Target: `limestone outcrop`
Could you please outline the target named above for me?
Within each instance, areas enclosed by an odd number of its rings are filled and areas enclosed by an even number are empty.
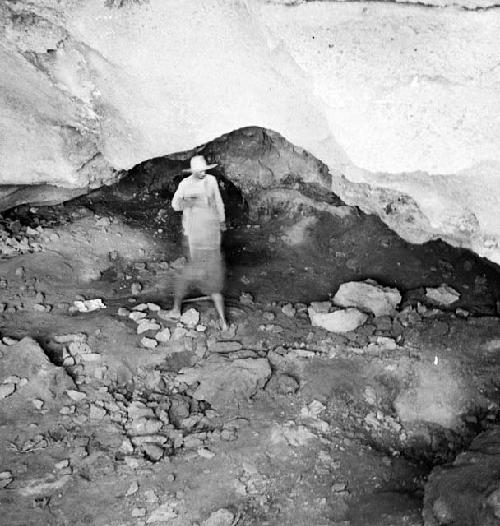
[[[149,0],[145,1],[72,0],[68,2],[7,0],[0,5],[0,138],[0,184],[11,188],[0,190],[2,208],[25,202],[43,202],[24,187],[12,189],[15,185],[40,185],[38,189],[54,194],[53,186],[72,190],[62,194],[63,199],[118,179],[120,172],[148,159],[197,148],[230,131],[251,125],[276,131],[300,149],[304,159],[289,168],[309,182],[324,178],[324,166],[331,171],[331,189],[347,203],[378,215],[408,241],[420,242],[439,237],[456,245],[468,247],[494,261],[500,262],[498,208],[500,191],[499,122],[497,116],[500,110],[498,56],[500,17],[490,0],[431,0],[428,5],[461,7],[437,10],[394,3],[279,2]],[[245,158],[249,140],[231,160],[221,152],[212,152],[239,184],[242,172],[254,172],[253,184],[265,186],[280,157],[265,168]],[[314,175],[312,155],[323,163]]]

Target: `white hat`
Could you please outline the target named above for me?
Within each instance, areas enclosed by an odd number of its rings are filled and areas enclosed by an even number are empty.
[[[197,155],[192,157],[190,161],[190,168],[182,170],[186,172],[192,173],[197,172],[202,172],[209,169],[214,168],[218,164],[211,164],[207,165],[205,158],[201,155]]]

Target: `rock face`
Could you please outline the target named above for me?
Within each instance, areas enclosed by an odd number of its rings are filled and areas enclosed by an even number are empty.
[[[331,189],[349,205],[360,206],[365,212],[377,214],[408,241],[421,242],[438,237],[500,262],[500,219],[495,212],[500,204],[499,109],[499,73],[497,52],[500,42],[500,14],[495,10],[470,12],[454,9],[430,10],[395,3],[279,2],[249,2],[153,0],[142,2],[8,0],[0,5],[0,70],[0,184],[11,186],[0,190],[0,208],[27,202],[57,202],[57,187],[64,187],[60,200],[119,178],[119,171],[151,158],[193,149],[203,150],[207,142],[230,131],[252,125],[277,131],[297,146],[297,155],[269,156],[263,164],[252,156],[253,138],[242,144],[238,155],[227,156],[223,147],[207,150],[232,174],[235,184],[265,188],[283,166],[309,183],[324,178],[326,165],[331,170]],[[456,5],[471,9],[491,6],[491,0],[429,0],[429,5]],[[34,192],[15,185],[39,185]]]
[[[425,526],[438,526],[451,523],[455,526],[492,526],[500,523],[500,428],[497,427],[479,435],[472,443],[469,451],[463,453],[450,465],[435,468],[431,474],[425,488],[425,492],[423,516]]]
[[[342,307],[356,307],[366,312],[371,312],[376,316],[393,315],[396,309],[401,300],[401,295],[397,289],[382,287],[372,280],[367,280],[364,282],[350,282],[342,284],[333,299],[335,304]]]

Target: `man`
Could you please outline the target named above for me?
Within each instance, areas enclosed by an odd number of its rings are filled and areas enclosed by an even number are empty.
[[[173,308],[165,314],[168,318],[177,319],[181,316],[181,304],[189,288],[194,287],[206,294],[211,296],[220,319],[222,330],[227,330],[228,326],[224,315],[224,300],[222,294],[224,283],[224,266],[220,249],[221,239],[220,231],[225,229],[225,210],[216,179],[205,171],[217,166],[214,164],[207,165],[205,158],[201,154],[192,158],[190,162],[190,168],[183,171],[192,174],[180,182],[172,200],[172,206],[174,210],[183,212],[183,231],[186,238],[189,251],[187,264],[176,283]]]

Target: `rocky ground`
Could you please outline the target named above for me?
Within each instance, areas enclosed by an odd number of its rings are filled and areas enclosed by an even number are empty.
[[[56,207],[21,207],[3,215],[0,225],[1,248],[0,471],[1,524],[10,525],[188,526],[313,525],[318,526],[491,525],[500,523],[500,442],[498,433],[500,337],[500,273],[486,261],[437,241],[423,245],[408,245],[373,216],[366,216],[315,186],[285,180],[276,192],[261,194],[250,204],[226,181],[224,191],[230,222],[224,245],[228,265],[227,306],[230,330],[221,332],[212,303],[195,299],[184,305],[184,317],[176,324],[162,315],[171,305],[171,283],[183,265],[178,217],[170,211],[169,198],[176,181],[139,185],[129,177],[119,185]]]

